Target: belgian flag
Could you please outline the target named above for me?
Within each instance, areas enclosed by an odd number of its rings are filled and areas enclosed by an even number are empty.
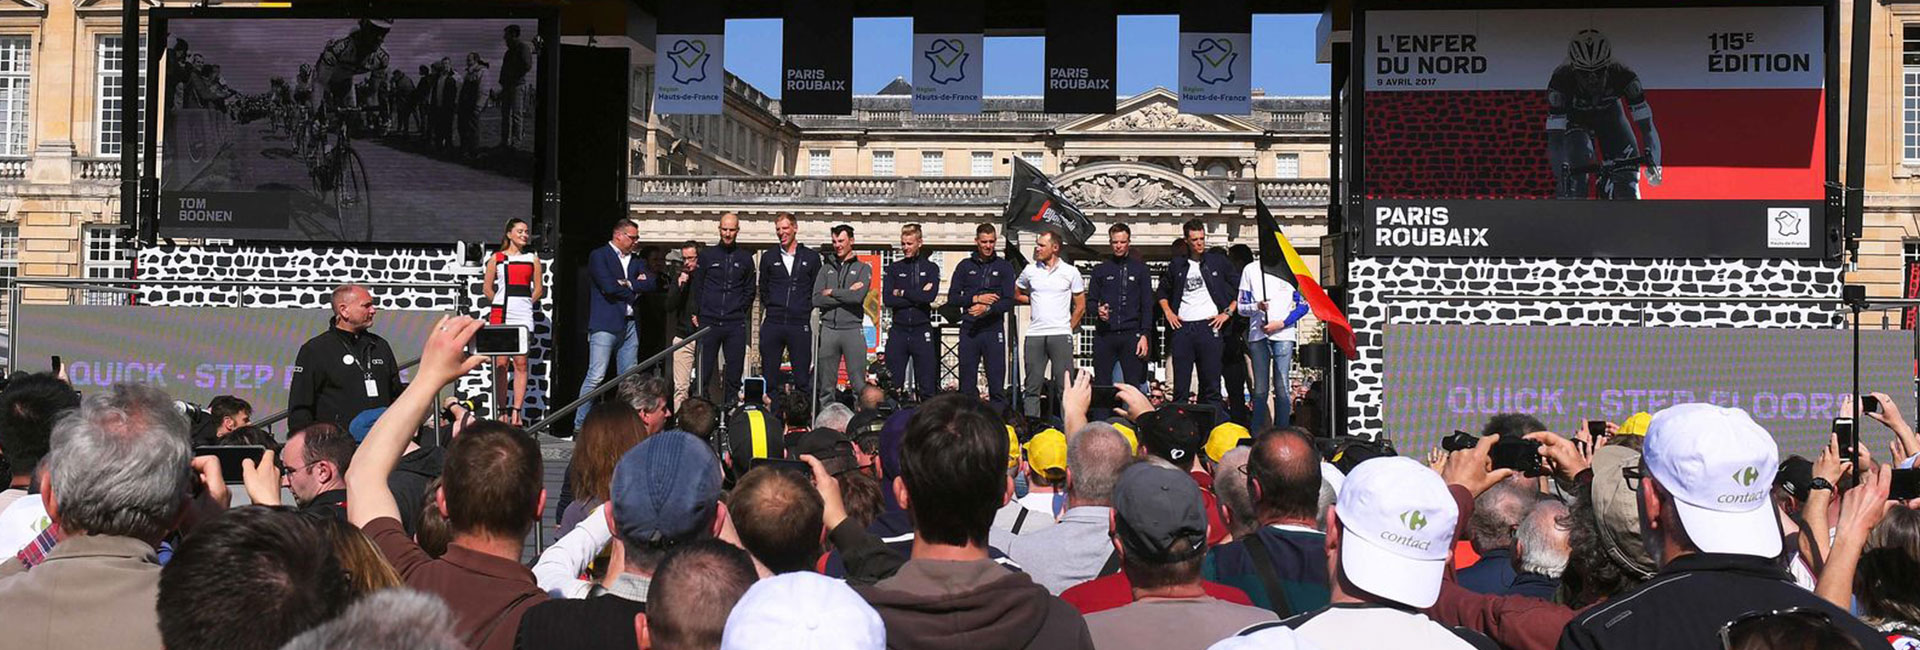
[[[1291,245],[1264,203],[1256,196],[1257,215],[1260,238],[1259,259],[1264,272],[1286,280],[1300,293],[1314,315],[1328,327],[1329,337],[1349,359],[1357,358],[1353,329],[1341,310],[1316,281],[1311,271]]]

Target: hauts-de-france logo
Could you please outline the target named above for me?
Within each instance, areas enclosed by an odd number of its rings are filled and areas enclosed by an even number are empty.
[[[676,83],[691,84],[705,81],[707,76],[706,66],[711,57],[706,41],[692,38],[678,40],[667,52],[668,58],[672,65],[670,76]]]
[[[1791,210],[1779,210],[1775,216],[1774,222],[1778,235],[1785,237],[1798,236],[1803,225],[1802,219]]]
[[[1425,527],[1428,523],[1426,516],[1420,510],[1410,510],[1400,514],[1399,519],[1406,526],[1408,530],[1417,532]]]
[[[965,48],[963,40],[952,38],[933,39],[924,55],[930,62],[932,66],[929,78],[935,83],[946,84],[965,80],[965,65],[971,55]]]
[[[1734,481],[1745,487],[1749,487],[1758,479],[1759,475],[1757,469],[1751,466],[1747,466],[1735,472],[1732,477]]]
[[[1232,40],[1224,38],[1202,38],[1190,53],[1198,62],[1196,77],[1201,83],[1212,84],[1227,82],[1233,79],[1233,65],[1238,55],[1234,48]]]

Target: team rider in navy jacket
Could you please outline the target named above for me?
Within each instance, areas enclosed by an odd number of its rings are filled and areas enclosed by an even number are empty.
[[[948,303],[962,309],[959,348],[959,392],[968,395],[977,395],[978,366],[984,360],[989,380],[988,390],[991,401],[999,405],[1006,405],[1006,344],[1003,317],[1014,305],[1014,270],[1009,262],[996,256],[997,232],[993,224],[982,224],[976,230],[976,253],[958,264],[949,283]]]
[[[689,299],[696,327],[713,327],[713,331],[698,342],[700,390],[705,391],[715,375],[717,358],[724,352],[726,365],[723,393],[709,397],[725,407],[736,401],[743,372],[745,347],[749,334],[748,314],[754,294],[755,268],[752,254],[737,245],[739,222],[737,215],[728,212],[721,217],[719,228],[720,243],[701,252],[699,268],[691,282],[696,288]]]
[[[914,390],[921,400],[930,399],[938,389],[938,347],[931,324],[932,304],[939,295],[940,267],[922,255],[922,232],[919,224],[908,224],[902,228],[900,240],[904,258],[885,266],[882,292],[884,305],[893,311],[885,351],[888,369],[895,387],[905,387],[908,375],[907,369],[911,367]]]
[[[1160,304],[1172,332],[1175,403],[1188,401],[1193,370],[1197,363],[1199,371],[1198,403],[1216,405],[1221,403],[1221,375],[1223,344],[1221,329],[1228,321],[1235,307],[1235,291],[1238,279],[1230,262],[1223,252],[1207,249],[1205,226],[1199,219],[1184,223],[1183,230],[1188,249],[1186,257],[1174,257],[1160,283]]]
[[[791,214],[782,212],[774,219],[779,245],[762,253],[759,262],[759,294],[763,312],[759,341],[762,375],[766,378],[770,392],[777,392],[787,387],[786,380],[791,379],[793,389],[805,391],[809,385],[812,356],[810,321],[812,309],[811,290],[822,263],[821,256],[816,250],[797,244],[797,222]],[[780,369],[783,352],[792,362],[792,376],[784,375]]]
[[[1113,366],[1118,361],[1125,384],[1138,386],[1146,382],[1144,358],[1148,355],[1148,333],[1152,330],[1154,298],[1151,273],[1144,263],[1131,254],[1129,226],[1116,222],[1108,229],[1113,256],[1093,267],[1088,290],[1088,303],[1095,316],[1096,337],[1093,352],[1094,384],[1111,386],[1114,382]]]

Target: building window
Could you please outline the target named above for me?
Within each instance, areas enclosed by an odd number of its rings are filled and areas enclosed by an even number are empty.
[[[1018,155],[1021,159],[1037,168],[1042,167],[1044,158],[1043,153],[1038,151],[1029,151],[1027,152],[1020,152]]]
[[[98,132],[97,137],[97,156],[116,156],[121,154],[122,71],[120,58],[122,54],[122,36],[116,34],[99,36],[97,47],[97,69],[96,99]],[[139,118],[144,124],[145,100],[145,77],[141,75],[138,102]],[[145,61],[146,54],[146,41],[143,36],[140,41],[139,59]]]
[[[1227,164],[1224,162],[1216,160],[1208,164],[1205,170],[1205,176],[1210,177],[1224,178],[1230,175],[1230,170]]]
[[[1920,23],[1903,25],[1903,54],[1902,58],[1903,88],[1903,158],[1906,162],[1920,164]]]
[[[130,278],[133,265],[133,249],[122,235],[124,230],[116,226],[88,226],[85,231],[86,260],[84,269],[86,278],[96,280],[124,280]],[[83,299],[85,305],[128,305],[128,294],[88,291]],[[113,283],[101,282],[108,285]]]
[[[28,144],[32,126],[29,117],[31,77],[31,44],[28,36],[0,36],[0,155],[23,156],[28,154]]]
[[[944,152],[938,151],[922,151],[921,175],[926,176],[942,176],[945,174],[944,165]]]
[[[989,176],[993,175],[993,154],[989,152],[976,151],[971,154],[970,176]]]
[[[825,176],[831,174],[831,152],[827,150],[809,150],[808,174],[814,176]]]
[[[1300,155],[1296,153],[1281,153],[1276,156],[1275,178],[1286,179],[1295,179],[1300,177]]]
[[[895,176],[894,152],[890,151],[874,151],[872,154],[872,175],[877,176]]]

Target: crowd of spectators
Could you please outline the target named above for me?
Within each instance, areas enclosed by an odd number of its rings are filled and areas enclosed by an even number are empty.
[[[593,408],[574,442],[558,513],[546,513],[546,462],[533,436],[501,422],[464,418],[448,446],[421,444],[440,390],[483,363],[465,347],[481,323],[456,317],[435,326],[410,384],[387,406],[344,427],[322,421],[294,431],[229,481],[218,458],[194,455],[195,443],[254,440],[250,404],[222,398],[198,413],[149,386],[122,383],[82,397],[55,374],[16,376],[0,394],[0,449],[9,470],[0,512],[0,638],[19,648],[301,649],[770,648],[924,649],[1563,648],[1912,648],[1920,643],[1920,502],[1889,498],[1920,442],[1890,398],[1868,415],[1894,433],[1890,459],[1830,444],[1817,459],[1782,458],[1774,438],[1740,409],[1686,403],[1624,421],[1605,436],[1561,435],[1528,415],[1496,415],[1472,446],[1414,461],[1367,441],[1328,438],[1299,427],[1202,426],[1185,410],[1121,385],[1114,414],[1092,413],[1089,376],[1075,372],[1063,390],[1061,421],[1032,421],[973,396],[945,393],[916,404],[892,405],[881,395],[803,415],[779,396],[726,413],[656,377],[634,377]],[[1538,476],[1493,467],[1494,445],[1536,443]]]

